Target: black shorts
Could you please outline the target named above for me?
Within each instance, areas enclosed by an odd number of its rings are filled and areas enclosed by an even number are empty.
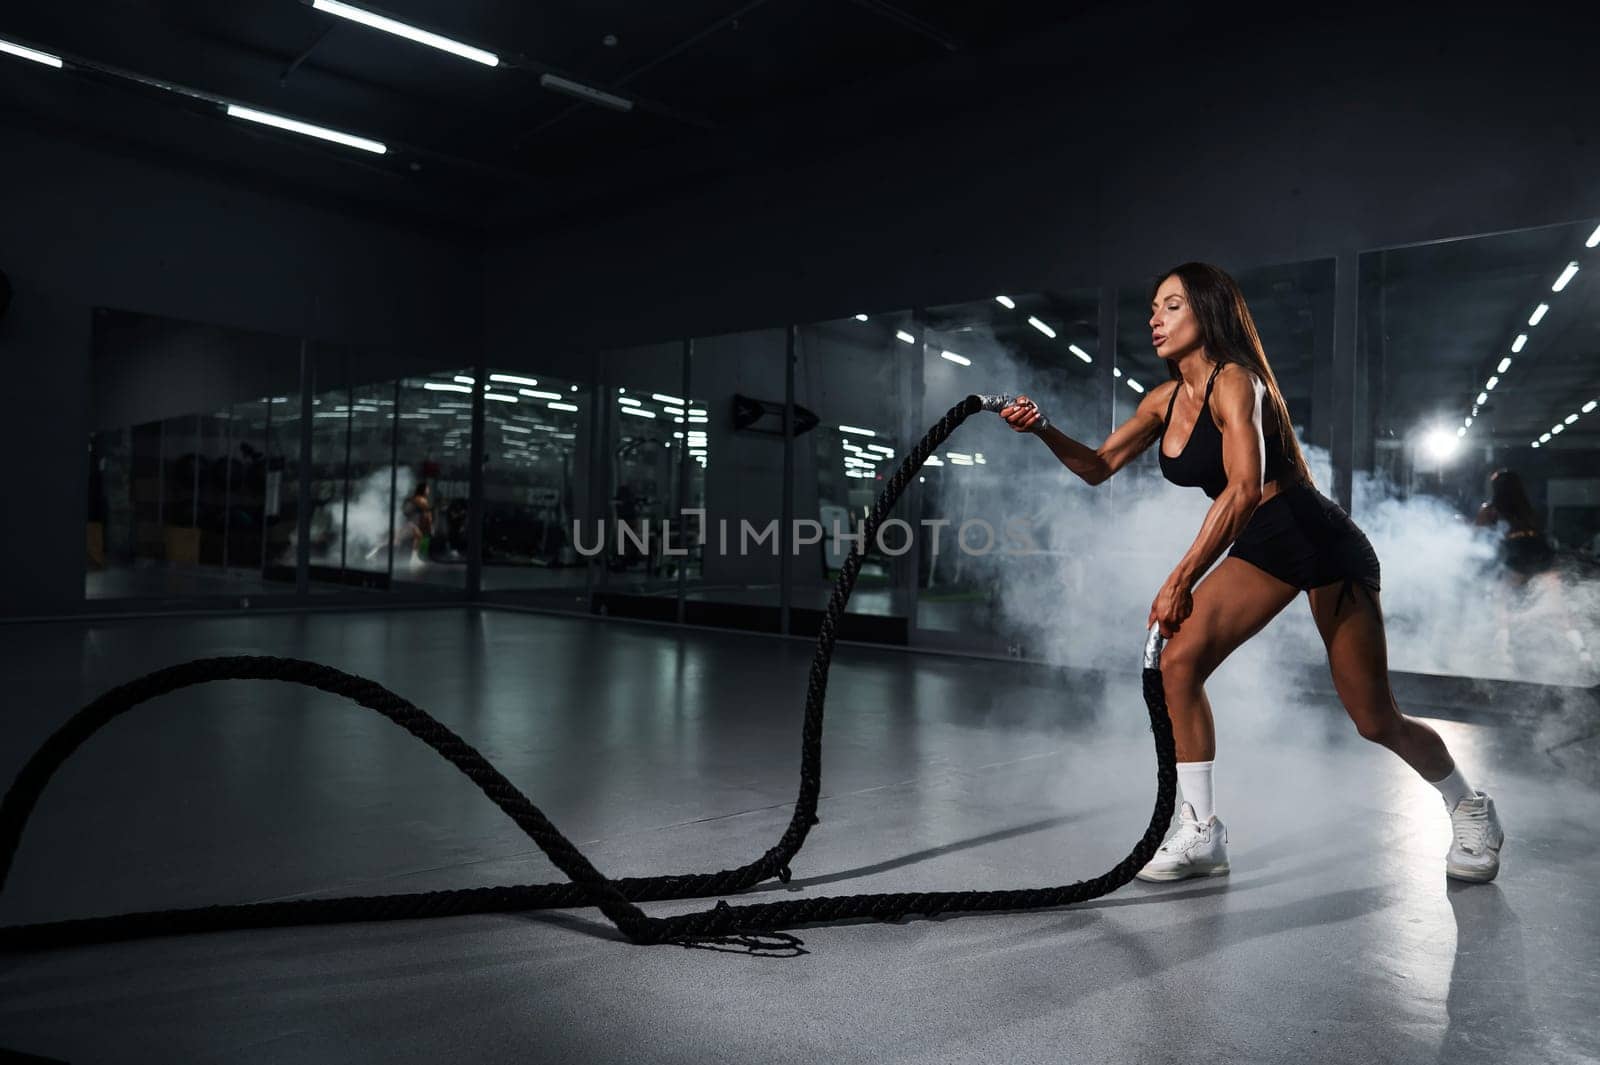
[[[1344,582],[1336,609],[1357,584],[1377,594],[1380,587],[1380,565],[1368,538],[1338,504],[1327,498],[1310,485],[1303,482],[1280,492],[1258,507],[1228,553],[1301,590]]]

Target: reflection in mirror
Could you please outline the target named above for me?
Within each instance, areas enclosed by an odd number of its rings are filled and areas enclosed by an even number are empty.
[[[97,310],[94,315],[85,596],[90,599],[226,596],[236,600],[293,590],[293,568],[285,575],[271,562],[287,543],[296,518],[292,463],[299,453],[298,340],[126,312]]]
[[[1600,373],[1600,226],[1592,221],[1367,254],[1362,257],[1360,343],[1371,428],[1357,439],[1356,517],[1368,525],[1385,565],[1385,608],[1393,616],[1390,659],[1400,669],[1580,685],[1600,679]],[[1451,636],[1437,639],[1437,627],[1447,619]]]
[[[588,578],[587,560],[576,551],[572,538],[574,521],[582,512],[584,435],[592,404],[589,389],[570,379],[522,370],[492,370],[486,384],[483,552],[483,588],[525,592],[524,600],[584,610]]]
[[[1037,436],[1017,433],[994,414],[975,414],[924,468],[918,527],[922,542],[917,580],[917,625],[922,632],[956,634],[966,649],[1046,656],[1054,634],[1073,623],[1068,611],[1090,593],[1093,566],[1065,539],[1066,520],[1094,503],[1086,485],[1067,471]],[[1106,376],[1098,329],[1098,295],[1093,289],[1072,292],[1017,294],[928,309],[919,433],[969,393],[1018,393],[1034,400],[1054,426],[1094,448],[1109,431]],[[1047,588],[1054,605],[1038,601],[1035,592]]]

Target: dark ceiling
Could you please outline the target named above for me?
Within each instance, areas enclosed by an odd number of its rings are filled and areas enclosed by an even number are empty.
[[[11,5],[0,19],[0,35],[104,69],[53,70],[8,58],[0,64],[0,102],[36,122],[75,129],[102,142],[223,169],[237,178],[341,197],[370,207],[477,225],[560,224],[563,213],[624,196],[632,202],[774,158],[803,134],[808,151],[826,151],[911,120],[936,85],[957,82],[978,56],[1098,5],[1090,0],[1051,5],[995,0],[682,0],[673,4],[564,0],[540,3],[391,1],[375,10],[503,56],[493,69],[323,13],[298,0],[60,0],[47,4]],[[380,158],[227,119],[216,103],[143,85],[120,74],[156,79],[386,142],[392,150]],[[628,97],[637,105],[628,114],[577,101],[540,87],[547,71]]]

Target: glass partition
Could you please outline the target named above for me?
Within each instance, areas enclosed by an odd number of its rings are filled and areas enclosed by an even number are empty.
[[[1076,608],[1092,570],[1070,541],[1071,529],[1097,500],[1033,435],[1017,433],[992,413],[974,414],[923,468],[918,518],[917,625],[923,634],[940,633],[964,650],[1049,656],[1053,632],[1067,620],[1060,610]],[[1109,366],[1099,338],[1097,292],[1088,290],[1056,294],[1017,294],[928,309],[922,359],[923,397],[918,435],[970,392],[1024,394],[1035,400],[1054,424],[1073,437],[1094,447],[1108,430]]]
[[[1600,309],[1600,226],[1593,221],[1371,253],[1361,256],[1359,393],[1371,415],[1357,443],[1356,518],[1370,533],[1382,559],[1392,665],[1414,671],[1590,686],[1600,680],[1600,563],[1600,367],[1593,324]]]
[[[783,515],[784,467],[783,407],[785,394],[786,329],[771,329],[695,339],[691,344],[689,366],[690,392],[673,412],[672,464],[667,476],[673,477],[682,533],[674,565],[684,572],[684,620],[702,623],[774,631],[780,630],[782,568],[780,527]],[[797,457],[809,437],[803,433],[793,438]],[[791,559],[791,566],[801,567],[803,556]],[[703,524],[693,510],[704,511]]]
[[[484,475],[483,586],[486,590],[521,592],[517,601],[588,611],[589,561],[575,548],[574,525],[587,511],[589,493],[585,477],[590,447],[586,432],[594,407],[591,388],[576,381],[530,371],[491,370],[487,381]]]
[[[796,551],[792,563],[791,631],[811,632],[825,610],[837,576],[880,492],[906,452],[914,426],[922,364],[922,324],[910,310],[856,316],[799,327],[797,332],[794,399],[816,423],[795,439],[793,514],[796,522]],[[915,572],[914,536],[908,540],[898,527],[890,527],[874,542],[863,545],[864,557],[847,611],[856,617],[840,630],[845,637],[903,643],[908,640]],[[900,503],[897,516],[915,515],[921,486],[912,486]]]

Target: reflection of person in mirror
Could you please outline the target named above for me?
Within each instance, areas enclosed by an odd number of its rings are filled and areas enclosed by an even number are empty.
[[[1074,440],[1044,419],[1035,402],[1020,395],[1000,415],[1017,431],[1037,434],[1061,463],[1089,485],[1099,485],[1151,446],[1159,447],[1161,473],[1175,484],[1201,488],[1213,501],[1194,541],[1157,593],[1147,620],[1170,638],[1160,661],[1184,798],[1177,828],[1139,875],[1140,879],[1164,881],[1227,874],[1226,830],[1214,814],[1212,779],[1216,744],[1211,709],[1203,685],[1213,670],[1303,592],[1325,645],[1335,689],[1360,735],[1393,751],[1441,793],[1455,837],[1446,857],[1446,875],[1471,882],[1494,879],[1504,836],[1491,797],[1471,787],[1441,738],[1428,724],[1400,713],[1390,684],[1377,559],[1369,541],[1341,507],[1317,491],[1292,429],[1287,408],[1241,290],[1226,272],[1204,263],[1186,263],[1164,274],[1151,290],[1150,320],[1154,353],[1166,363],[1170,380],[1148,390],[1134,413],[1097,448]]]
[[[418,483],[411,494],[401,503],[401,521],[396,528],[391,547],[410,547],[410,561],[414,564],[419,564],[427,560],[433,528],[433,511],[427,481]],[[367,558],[373,558],[386,546],[381,543],[369,550]]]
[[[1481,505],[1473,524],[1498,530],[1498,557],[1509,594],[1496,596],[1497,641],[1503,653],[1516,660],[1519,643],[1545,644],[1544,630],[1555,626],[1583,663],[1592,664],[1593,658],[1567,599],[1562,582],[1555,544],[1546,536],[1521,477],[1514,471],[1503,467],[1494,471],[1489,478],[1489,499]],[[1549,611],[1543,620],[1537,615]]]

